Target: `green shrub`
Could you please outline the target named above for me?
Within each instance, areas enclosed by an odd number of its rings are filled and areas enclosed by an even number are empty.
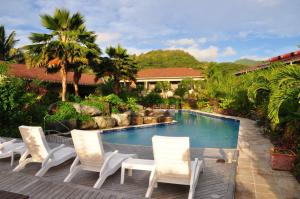
[[[127,97],[126,106],[127,104],[127,109],[133,111],[134,112],[138,111],[137,100],[134,98],[129,97],[128,99]]]
[[[43,118],[45,114],[46,110],[46,106],[42,102],[45,94],[39,92],[43,90],[41,87],[34,87],[30,82],[26,81],[16,78],[3,76],[0,81],[0,136],[15,137],[19,137],[20,135],[18,130],[18,126],[23,125],[42,125]]]
[[[221,108],[227,110],[225,109],[229,109],[232,108],[232,104],[236,101],[235,100],[231,98],[221,98],[220,102],[221,101],[219,104]]]
[[[145,106],[151,106],[155,105],[160,104],[164,101],[163,100],[160,95],[154,92],[152,92],[150,93],[143,98],[141,103]]]
[[[104,106],[104,104],[105,102],[101,100],[96,101],[90,100],[84,100],[80,102],[81,105],[85,105],[97,108],[101,111],[105,110],[104,109],[105,104]]]
[[[75,120],[85,121],[90,119],[92,118],[88,115],[86,115],[78,113],[77,112],[71,103],[67,102],[60,102],[58,105],[57,111],[52,115],[47,115],[46,119],[47,119],[48,122],[55,122],[60,121],[76,119]]]

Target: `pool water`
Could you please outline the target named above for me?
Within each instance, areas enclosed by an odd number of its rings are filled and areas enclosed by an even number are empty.
[[[190,141],[191,147],[198,148],[236,148],[237,144],[238,135],[239,127],[239,121],[228,119],[219,118],[206,116],[201,114],[188,112],[180,112],[182,111],[174,113],[174,119],[179,123],[172,125],[158,125],[153,127],[141,128],[133,128],[125,130],[118,131],[108,132],[102,134],[102,139],[107,142],[113,143],[135,145],[140,145],[151,146],[152,142],[151,140],[154,135],[171,136],[181,136],[190,137]]]

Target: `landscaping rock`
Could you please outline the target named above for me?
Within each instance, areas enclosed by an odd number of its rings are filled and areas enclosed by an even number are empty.
[[[98,128],[102,129],[106,128],[110,128],[115,127],[117,122],[116,121],[114,118],[102,116],[96,116],[98,117],[93,117],[93,118],[96,123],[98,127]]]
[[[48,113],[51,114],[55,114],[57,112],[58,108],[58,103],[53,103],[49,105],[48,109]]]
[[[134,116],[132,117],[131,118],[131,125],[139,125],[143,124],[143,117],[139,116]]]
[[[91,120],[83,121],[79,121],[78,124],[80,129],[88,130],[89,129],[97,129],[98,127],[96,123],[92,118]]]
[[[158,122],[162,123],[163,122],[172,122],[173,120],[173,118],[171,117],[160,116],[158,119]]]
[[[123,113],[121,114],[111,114],[111,117],[115,119],[116,119],[118,127],[119,126],[129,126],[130,124],[130,116],[127,114]]]
[[[153,116],[154,112],[153,109],[149,108],[148,107],[145,111],[145,116]]]
[[[98,116],[102,114],[102,113],[98,108],[85,105],[81,105],[77,103],[74,103],[72,104],[75,109],[78,113],[84,114],[92,116]]]
[[[147,116],[143,118],[144,125],[145,124],[157,123],[157,117]]]

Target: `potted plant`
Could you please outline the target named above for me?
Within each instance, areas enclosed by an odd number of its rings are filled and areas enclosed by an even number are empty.
[[[273,147],[270,151],[271,161],[271,165],[272,169],[277,170],[291,171],[293,169],[295,160],[296,159],[296,155],[292,150],[286,149],[282,149],[277,147]]]

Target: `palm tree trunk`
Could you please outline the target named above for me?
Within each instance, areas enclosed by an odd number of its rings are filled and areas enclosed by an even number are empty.
[[[74,73],[73,77],[73,81],[74,91],[76,96],[79,96],[79,90],[78,86],[81,75],[81,73],[79,71],[75,70]]]
[[[66,69],[64,65],[62,65],[60,70],[62,79],[61,81],[63,82],[61,82],[62,86],[62,101],[66,101],[67,84],[67,73]]]

